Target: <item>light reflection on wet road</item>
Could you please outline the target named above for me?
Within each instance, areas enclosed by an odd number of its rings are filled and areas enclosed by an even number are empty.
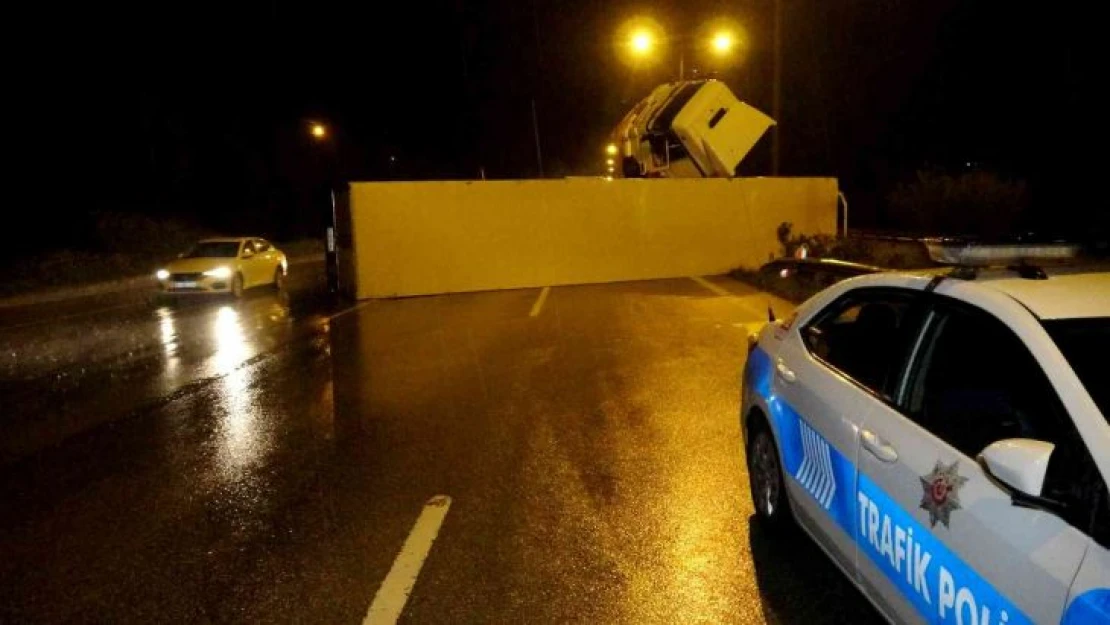
[[[11,310],[0,310],[0,354],[5,355],[0,370],[0,397],[5,398],[4,423],[8,434],[0,442],[0,463],[8,462],[112,419],[123,416],[205,380],[229,374],[253,358],[306,333],[318,332],[322,321],[337,305],[324,296],[321,286],[322,262],[298,263],[291,268],[287,291],[278,293],[266,288],[253,289],[240,301],[223,298],[184,298],[179,301],[161,301],[151,292],[131,293]]]
[[[329,322],[337,308],[308,276],[285,297],[260,291],[241,302],[207,301],[167,307],[138,302],[115,310],[116,318],[80,314],[56,325],[65,336],[118,331],[132,339],[126,352],[90,337],[87,371],[74,373],[85,355],[56,351],[65,368],[51,370],[31,356],[25,369],[8,367],[0,390],[6,431],[0,473],[0,622],[360,622],[425,501],[435,493],[449,494],[454,502],[402,617],[402,622],[605,622],[874,623],[877,617],[812,543],[798,537],[774,538],[752,523],[735,413],[745,325],[763,316],[768,298],[729,281],[722,287],[746,296],[730,299],[689,280],[553,288],[540,316],[531,317],[536,289],[375,302]],[[0,337],[6,349],[34,351],[14,340],[25,330],[0,313]],[[38,324],[42,346],[61,344]]]

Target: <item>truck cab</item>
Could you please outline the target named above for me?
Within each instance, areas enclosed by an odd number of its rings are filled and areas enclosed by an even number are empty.
[[[766,131],[775,123],[771,118],[737,98],[723,82],[711,79],[667,83],[656,88],[627,114],[614,132],[614,141],[621,159],[620,173],[624,177],[670,177],[675,178],[732,177],[740,163]]]

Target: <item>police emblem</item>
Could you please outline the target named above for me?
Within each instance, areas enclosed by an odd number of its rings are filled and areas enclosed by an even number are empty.
[[[930,527],[935,527],[938,520],[948,527],[951,512],[961,508],[958,495],[960,489],[969,479],[958,474],[958,460],[947,466],[938,460],[932,472],[920,478],[924,493],[919,507],[929,512],[930,522]]]

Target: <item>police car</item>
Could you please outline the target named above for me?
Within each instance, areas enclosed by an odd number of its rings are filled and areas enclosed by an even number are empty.
[[[828,288],[800,306],[790,319],[771,323],[750,339],[740,414],[753,500],[760,521],[776,528],[796,521],[890,622],[972,625],[1110,623],[1110,270],[1044,269],[1024,265],[1005,269],[960,270],[947,275],[875,274],[852,279]]]

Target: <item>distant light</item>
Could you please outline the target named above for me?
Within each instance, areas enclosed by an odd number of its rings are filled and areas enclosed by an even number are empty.
[[[650,32],[646,30],[640,30],[633,33],[630,40],[630,47],[635,54],[641,56],[648,54],[651,50],[654,44],[654,38]]]
[[[712,42],[712,46],[715,52],[719,54],[725,54],[731,51],[735,44],[735,37],[730,32],[721,31],[714,35]]]
[[[614,173],[615,169],[613,166],[609,166],[608,169],[609,174]]]
[[[310,131],[313,137],[319,139],[323,139],[327,134],[327,130],[325,126],[321,124],[317,123],[313,123],[311,127]]]
[[[394,162],[396,161],[396,157],[393,155],[392,154],[389,158],[390,162]]]
[[[610,158],[606,160],[606,164],[610,166],[613,166],[615,163],[614,159]]]
[[[613,176],[611,175],[607,176],[604,178],[608,181],[612,181],[613,180]]]
[[[618,152],[618,148],[615,144],[611,144],[607,145],[606,149],[606,153],[611,156],[615,156]]]

